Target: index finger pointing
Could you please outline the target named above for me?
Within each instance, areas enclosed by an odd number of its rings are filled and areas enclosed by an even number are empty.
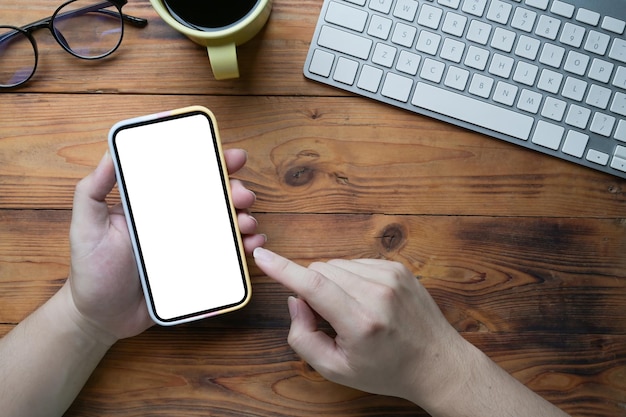
[[[352,310],[355,306],[355,300],[338,285],[320,273],[301,266],[289,260],[266,249],[260,247],[255,249],[253,254],[257,265],[269,276],[296,293],[307,301],[310,306],[333,326],[337,332],[349,328],[344,326],[342,321],[351,316],[350,312],[346,314],[346,310]]]

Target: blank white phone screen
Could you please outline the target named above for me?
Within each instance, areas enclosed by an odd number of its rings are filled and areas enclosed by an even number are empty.
[[[239,303],[246,297],[246,289],[236,237],[215,147],[213,135],[209,119],[200,113],[187,117],[182,117],[123,129],[117,132],[115,139],[118,161],[124,184],[151,298],[157,318],[165,321],[212,310]]]

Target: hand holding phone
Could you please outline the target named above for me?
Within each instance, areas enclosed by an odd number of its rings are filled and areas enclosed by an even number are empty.
[[[251,286],[235,209],[232,203],[231,193],[215,118],[207,108],[195,106],[118,122],[110,131],[109,144],[116,169],[116,174],[141,280],[151,317],[157,324],[170,325],[191,321],[241,308],[250,300]]]

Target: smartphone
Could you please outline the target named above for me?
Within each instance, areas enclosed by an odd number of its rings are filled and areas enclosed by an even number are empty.
[[[232,311],[243,307],[251,298],[251,285],[236,214],[232,201],[227,171],[215,117],[207,108],[194,106],[121,121],[112,127],[109,134],[109,147],[114,161],[118,185],[140,277],[149,312],[153,320],[160,325],[173,325]]]

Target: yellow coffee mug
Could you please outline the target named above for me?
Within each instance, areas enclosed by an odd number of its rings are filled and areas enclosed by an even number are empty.
[[[248,13],[242,19],[221,28],[212,28],[208,30],[195,29],[178,21],[172,14],[163,0],[150,0],[154,9],[166,23],[198,44],[207,47],[211,67],[216,80],[239,78],[239,71],[237,59],[236,47],[252,39],[265,25],[269,17],[272,5],[272,0],[258,0]]]

